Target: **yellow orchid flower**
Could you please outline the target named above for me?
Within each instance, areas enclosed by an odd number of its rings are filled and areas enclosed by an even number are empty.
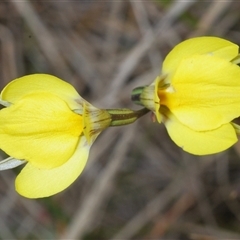
[[[236,64],[240,63],[240,59],[237,45],[223,39],[215,37],[197,37],[185,41],[177,45],[167,56],[163,63],[162,69],[162,73],[150,86],[140,87],[133,90],[132,99],[137,103],[146,107],[154,112],[158,122],[164,123],[170,136],[175,143],[184,150],[193,154],[202,155],[216,153],[224,150],[236,143],[239,130],[239,126],[231,122],[236,118],[240,116],[240,67]]]
[[[18,193],[26,197],[31,198],[47,197],[63,190],[73,183],[80,174],[85,166],[90,148],[98,134],[111,124],[111,116],[107,111],[98,109],[94,107],[80,97],[80,96],[71,85],[53,76],[45,74],[34,74],[19,78],[9,83],[2,91],[0,103],[5,106],[0,112],[0,148],[10,156],[12,156],[0,162],[0,170],[9,169],[27,163],[15,180],[15,186]]]

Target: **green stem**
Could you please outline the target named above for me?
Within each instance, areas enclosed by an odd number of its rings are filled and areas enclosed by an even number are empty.
[[[128,109],[109,109],[105,110],[111,115],[111,122],[110,126],[120,126],[130,124],[134,122],[141,117],[148,113],[151,110],[145,109],[147,108],[142,108],[142,109],[135,111]]]

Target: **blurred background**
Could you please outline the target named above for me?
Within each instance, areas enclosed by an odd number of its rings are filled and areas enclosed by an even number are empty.
[[[185,153],[170,140],[163,125],[152,123],[151,116],[146,115],[133,125],[108,129],[103,132],[92,147],[87,167],[77,181],[66,190],[52,197],[35,200],[24,199],[14,191],[14,179],[22,167],[0,173],[0,239],[79,239],[88,240],[109,239],[113,240],[138,239],[183,239],[197,240],[240,239],[240,143],[220,154],[198,157]],[[150,84],[160,72],[162,60],[175,45],[183,40],[194,36],[209,35],[219,36],[240,44],[240,1],[187,1],[127,0],[117,1],[113,0],[37,1],[9,1],[0,1],[0,84],[1,88],[14,78],[33,73],[47,73],[55,75],[71,83],[84,98],[100,108],[123,108],[140,109],[130,101],[131,90],[138,86]]]

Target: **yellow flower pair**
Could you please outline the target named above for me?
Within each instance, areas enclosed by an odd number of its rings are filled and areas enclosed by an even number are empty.
[[[135,102],[144,106],[145,108],[135,112],[127,109],[107,110],[97,109],[82,98],[71,85],[53,76],[45,74],[35,74],[22,77],[11,82],[2,90],[0,103],[5,107],[0,112],[0,148],[11,157],[0,162],[0,170],[10,169],[25,163],[26,164],[16,179],[16,190],[22,195],[29,198],[47,197],[63,190],[76,180],[85,166],[91,145],[101,131],[110,126],[117,126],[132,123],[150,110],[155,113],[157,121],[164,123],[170,136],[176,144],[188,152],[200,155],[215,153],[225,150],[234,144],[237,140],[238,125],[231,122],[240,115],[240,69],[237,64],[239,63],[238,46],[226,40],[214,37],[200,37],[185,41],[176,46],[168,55],[163,64],[161,75],[149,86],[136,88],[133,92],[132,98]]]

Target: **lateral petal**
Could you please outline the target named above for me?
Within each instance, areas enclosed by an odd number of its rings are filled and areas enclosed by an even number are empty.
[[[216,37],[205,36],[203,37],[198,37],[189,39],[182,42],[174,47],[167,56],[163,62],[162,73],[169,75],[168,78],[170,81],[172,76],[178,67],[178,66],[183,59],[196,55],[208,54],[208,55],[217,57],[229,61],[236,57],[238,54],[238,45],[224,39]]]
[[[177,119],[173,114],[168,114],[168,119],[165,124],[169,135],[174,142],[185,151],[197,155],[204,155],[217,153],[223,151],[227,149],[237,142],[237,137],[234,128],[230,123],[222,125],[222,126],[214,130],[210,131],[195,131],[189,128],[184,125],[179,121]]]
[[[30,75],[24,76],[16,79],[12,81],[5,87],[1,93],[1,99],[8,102],[13,103],[17,102],[21,98],[26,95],[31,93],[44,92],[52,93],[66,101],[71,109],[78,109],[79,105],[76,100],[82,99],[73,86],[66,82],[54,76],[46,74],[32,74]]]
[[[35,166],[41,168],[52,168],[61,165],[68,160],[75,151],[80,135],[82,134],[83,128],[82,116],[74,113],[65,102],[56,96],[49,93],[39,93],[35,94],[30,94],[25,96],[14,104],[9,107],[5,108],[0,111],[0,148],[4,150],[9,155],[17,159],[23,159],[29,161]]]
[[[217,128],[226,123],[230,122],[235,118],[240,117],[240,68],[236,65],[219,58],[205,55],[197,55],[182,61],[173,77],[171,86],[174,91],[163,91],[159,90],[159,95],[161,102],[161,104],[167,106],[174,115],[185,125],[191,128],[199,131],[210,130]]]
[[[87,161],[90,147],[87,143],[86,137],[82,137],[80,142],[76,150],[69,160],[64,164],[58,167],[51,169],[40,169],[29,163],[25,166],[17,177],[15,183],[16,191],[23,196],[29,198],[41,198],[50,196],[62,191],[75,181],[81,173],[85,166]]]

